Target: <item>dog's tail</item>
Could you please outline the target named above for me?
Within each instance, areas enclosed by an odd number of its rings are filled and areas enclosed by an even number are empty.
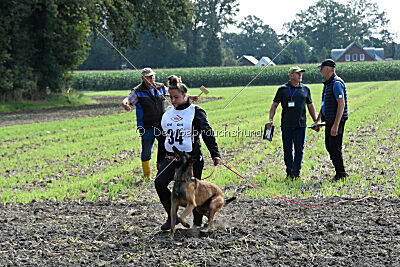
[[[236,197],[232,197],[228,199],[225,199],[224,204],[225,205],[226,205],[236,200]]]

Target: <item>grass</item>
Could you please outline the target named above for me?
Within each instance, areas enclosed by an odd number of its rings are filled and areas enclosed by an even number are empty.
[[[216,134],[223,160],[226,164],[251,181],[272,193],[292,198],[325,197],[339,196],[344,197],[360,197],[366,195],[399,197],[400,171],[399,132],[400,104],[400,81],[385,82],[347,83],[348,90],[350,118],[346,124],[344,142],[344,158],[350,177],[344,182],[331,183],[333,169],[324,146],[324,134],[307,130],[301,180],[289,181],[285,180],[285,171],[280,133],[280,106],[275,117],[276,133],[272,142],[263,141],[259,135],[268,117],[268,112],[277,88],[276,86],[256,86],[247,88],[228,106],[229,100],[244,87],[220,88],[209,88],[211,97],[224,97],[216,101],[200,104],[206,111],[210,122]],[[47,200],[78,199],[91,200],[128,198],[132,199],[143,198],[143,187],[154,188],[142,181],[140,155],[141,148],[140,139],[135,133],[135,112],[98,117],[3,127],[0,132],[0,202],[25,202]],[[256,190],[249,184],[220,165],[209,180],[224,188],[226,196],[235,195],[247,198],[272,197],[261,190]],[[319,111],[321,98],[321,84],[311,84],[310,88],[315,106]],[[207,150],[204,145],[203,151],[206,162],[206,167],[202,176],[210,175],[213,167]],[[130,91],[114,91],[91,93],[124,96]],[[155,165],[156,149],[153,148],[152,173],[156,173]],[[155,191],[144,197],[150,200],[156,198]],[[198,89],[191,89],[189,94],[198,94]]]
[[[67,94],[56,94],[50,95],[48,99],[39,101],[30,101],[12,102],[8,102],[0,105],[0,112],[9,112],[21,110],[39,109],[50,108],[65,106],[76,106],[90,104],[94,101],[89,97],[88,97],[81,93],[75,92],[70,94],[69,99]]]

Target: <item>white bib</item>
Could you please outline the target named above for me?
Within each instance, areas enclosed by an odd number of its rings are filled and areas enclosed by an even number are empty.
[[[166,134],[165,147],[168,152],[173,152],[172,146],[175,146],[179,151],[186,152],[191,152],[192,150],[193,137],[192,130],[192,123],[194,118],[195,112],[195,105],[191,104],[189,107],[183,110],[176,110],[173,106],[169,106],[164,114],[162,118],[161,125],[163,130]]]

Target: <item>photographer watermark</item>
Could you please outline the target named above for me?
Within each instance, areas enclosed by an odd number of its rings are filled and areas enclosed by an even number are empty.
[[[199,131],[195,129],[186,130],[188,129],[177,129],[178,135],[182,137],[200,136],[230,137],[236,138],[249,137],[263,137],[263,127],[257,130],[251,129],[242,129],[238,127],[233,129],[229,129],[228,130],[226,126],[222,129],[213,130],[211,129]],[[149,131],[156,136],[162,136],[166,137],[172,134],[164,131],[163,131],[158,128],[154,127],[146,129],[140,126],[136,129],[136,133],[141,137],[147,132],[145,131]]]

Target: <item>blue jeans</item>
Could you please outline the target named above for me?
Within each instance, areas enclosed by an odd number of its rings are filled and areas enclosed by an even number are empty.
[[[281,127],[282,133],[282,138],[284,154],[284,160],[285,162],[287,175],[297,177],[300,175],[301,165],[303,154],[304,145],[306,128],[304,127],[293,128],[289,127]],[[293,146],[295,154],[293,158]]]
[[[161,140],[161,133],[160,129],[152,127],[150,128],[138,128],[138,130],[141,136],[142,149],[141,156],[141,160],[143,161],[147,161],[151,159],[152,149],[155,139],[157,139],[159,143],[158,145],[163,145],[165,144],[160,144]]]

